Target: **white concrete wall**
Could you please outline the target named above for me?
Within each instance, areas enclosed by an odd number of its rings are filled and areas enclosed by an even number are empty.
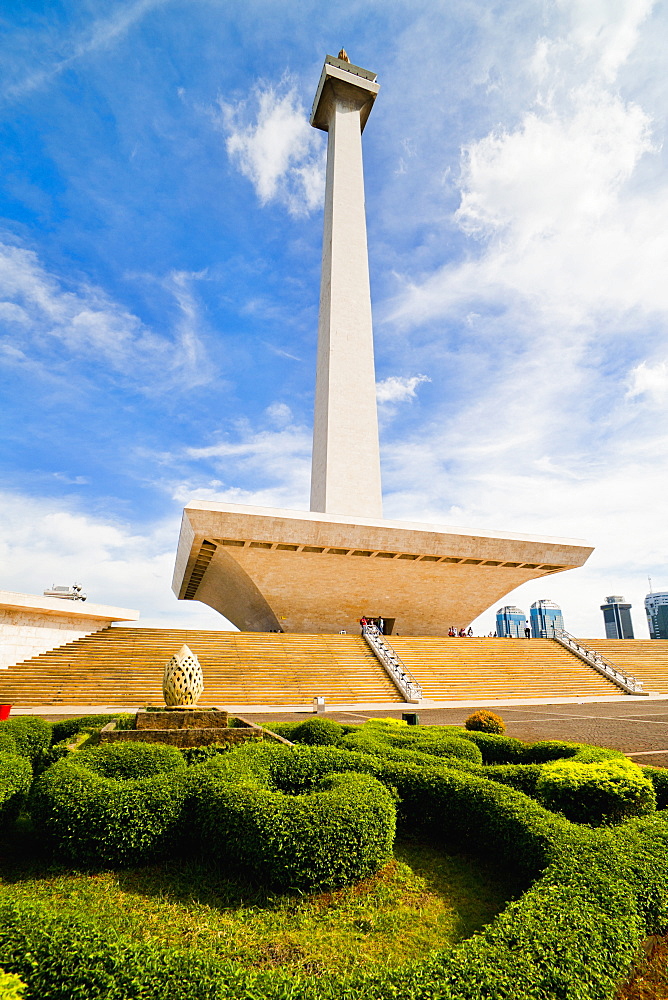
[[[135,621],[139,618],[139,612],[135,610],[42,596],[0,591],[0,669],[9,667],[29,658],[108,627],[112,622]]]
[[[6,668],[31,657],[107,627],[110,623],[99,619],[65,615],[61,616],[41,614],[37,611],[26,611],[15,609],[0,609],[0,668]]]

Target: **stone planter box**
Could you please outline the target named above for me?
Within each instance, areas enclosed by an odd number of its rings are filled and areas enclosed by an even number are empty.
[[[163,743],[178,747],[204,746],[217,743],[235,745],[250,740],[260,741],[267,739],[285,743],[290,742],[275,734],[271,733],[244,719],[237,717],[237,726],[229,727],[229,714],[225,711],[202,711],[195,709],[153,711],[141,710],[136,713],[134,730],[117,730],[115,721],[108,724],[100,731],[100,743],[121,742],[138,742]]]

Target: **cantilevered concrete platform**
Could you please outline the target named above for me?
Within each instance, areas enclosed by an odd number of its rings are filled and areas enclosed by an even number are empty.
[[[180,599],[199,600],[218,611],[243,631],[281,631],[318,634],[357,630],[361,615],[381,616],[401,635],[446,636],[450,625],[465,626],[521,583],[583,565],[593,549],[580,540],[533,536],[368,518],[194,501],[184,511],[172,589]]]

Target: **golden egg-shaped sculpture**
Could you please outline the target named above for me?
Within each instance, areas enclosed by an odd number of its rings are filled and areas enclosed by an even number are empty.
[[[197,656],[184,644],[178,652],[173,655],[166,665],[163,677],[163,693],[166,707],[188,707],[195,706],[204,689],[203,672]]]

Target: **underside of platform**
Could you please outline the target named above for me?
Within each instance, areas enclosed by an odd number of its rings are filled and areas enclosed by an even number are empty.
[[[583,565],[593,549],[580,540],[506,535],[491,531],[470,531],[460,528],[194,501],[185,508],[172,588],[180,599],[199,600],[215,609],[243,631],[321,633],[356,630],[360,616],[382,617],[393,624],[394,634],[421,636],[446,636],[450,626],[464,627],[522,583]]]

